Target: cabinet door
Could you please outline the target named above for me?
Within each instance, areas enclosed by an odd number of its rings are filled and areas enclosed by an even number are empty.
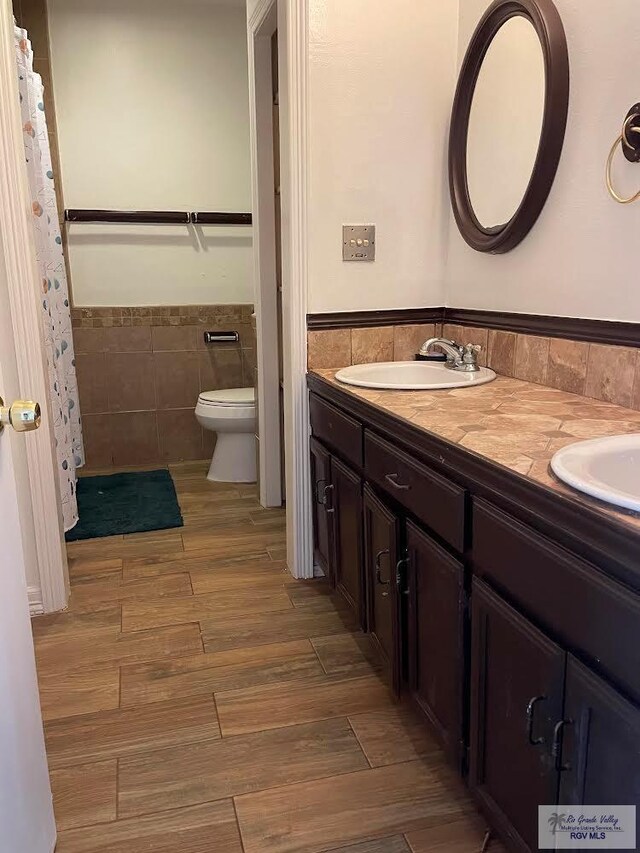
[[[398,693],[400,665],[399,661],[400,647],[399,592],[397,578],[399,523],[397,516],[380,501],[369,487],[365,485],[364,496],[365,575],[367,594],[367,621],[368,629],[379,648],[386,665],[394,691]]]
[[[558,775],[552,753],[555,726],[561,718],[566,653],[481,582],[474,579],[472,594],[472,637],[469,784],[497,827],[511,839],[514,849],[537,850],[537,805],[556,804],[558,791]]]
[[[464,674],[464,634],[465,602],[463,582],[463,566],[410,521],[407,525],[408,638],[408,665],[411,696],[420,710],[431,723],[453,762],[460,765],[462,750],[462,722]]]
[[[567,669],[564,723],[559,804],[574,805],[635,805],[640,815],[640,709],[626,700],[600,678],[569,655]]]
[[[326,512],[330,505],[331,480],[330,459],[330,453],[318,442],[311,437],[310,444],[313,528],[314,544],[314,560],[322,569],[332,585],[335,585],[335,581],[331,556],[331,522],[332,514]]]
[[[331,491],[329,500],[334,502],[326,509],[333,517],[333,550],[336,587],[353,609],[362,628],[366,626],[362,550],[362,483],[360,477],[332,456],[331,463]]]

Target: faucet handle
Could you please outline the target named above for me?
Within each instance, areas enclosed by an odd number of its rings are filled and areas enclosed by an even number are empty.
[[[481,345],[476,344],[468,343],[464,348],[462,359],[464,364],[473,366],[477,365],[477,357],[482,349]]]

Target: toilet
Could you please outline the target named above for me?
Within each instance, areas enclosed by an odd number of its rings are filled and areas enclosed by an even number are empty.
[[[256,482],[256,442],[255,437],[256,421],[255,388],[237,388],[200,392],[195,411],[196,418],[203,428],[217,433],[217,442],[207,477],[210,481],[223,482],[251,483]]]

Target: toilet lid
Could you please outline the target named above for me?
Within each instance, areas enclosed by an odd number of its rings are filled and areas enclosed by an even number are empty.
[[[251,406],[255,405],[255,388],[236,388],[230,389],[207,391],[200,393],[200,400],[205,403],[209,403],[218,405],[241,406]]]

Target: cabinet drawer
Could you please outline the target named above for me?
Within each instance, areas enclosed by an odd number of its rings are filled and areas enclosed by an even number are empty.
[[[473,568],[475,574],[489,579],[498,586],[532,618],[538,621],[573,651],[587,656],[594,667],[617,683],[640,702],[640,596],[604,575],[595,567],[579,558],[482,500],[476,498],[473,505]]]
[[[333,448],[343,455],[347,460],[358,467],[362,468],[362,428],[361,424],[338,409],[315,395],[311,393],[310,400],[310,417],[312,432],[315,437]]]
[[[466,491],[395,448],[365,429],[365,473],[368,478],[382,488],[455,549],[461,553],[464,549],[465,513]]]

